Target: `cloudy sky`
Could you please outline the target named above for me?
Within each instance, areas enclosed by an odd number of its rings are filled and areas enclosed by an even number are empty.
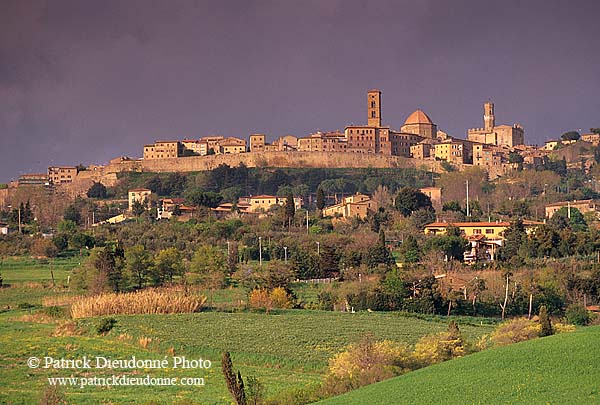
[[[0,16],[0,181],[7,181],[23,173],[43,171],[52,164],[103,163],[118,155],[141,156],[143,144],[157,139],[199,137],[214,134],[245,137],[254,132],[266,133],[270,139],[286,134],[304,136],[316,130],[343,129],[346,124],[366,122],[366,91],[372,87],[382,89],[383,123],[397,129],[417,107],[427,112],[439,128],[454,136],[465,137],[467,128],[482,126],[482,103],[489,98],[495,101],[497,124],[521,123],[525,127],[526,143],[539,144],[566,131],[600,126],[600,1],[420,0],[404,1],[280,0],[276,1],[80,0],[2,0]]]

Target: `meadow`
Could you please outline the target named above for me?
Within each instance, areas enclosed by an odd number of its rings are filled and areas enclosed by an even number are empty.
[[[58,301],[72,294],[64,286],[50,287],[48,281],[49,264],[28,259],[20,263],[14,258],[12,263],[3,262],[1,272],[12,287],[0,289],[0,302],[3,308],[0,312],[0,381],[4,381],[4,388],[0,393],[0,403],[37,403],[47,387],[47,376],[106,376],[114,373],[107,370],[69,370],[31,369],[26,366],[27,358],[45,356],[79,358],[85,355],[126,359],[134,355],[138,358],[161,359],[175,355],[212,360],[212,368],[205,370],[186,370],[169,368],[165,370],[115,370],[114,374],[188,377],[204,377],[207,385],[200,387],[114,387],[61,388],[71,403],[171,403],[180,400],[186,403],[227,404],[231,402],[220,368],[221,354],[226,350],[231,352],[234,366],[245,377],[254,376],[264,385],[267,397],[291,395],[293,391],[320,384],[330,357],[370,332],[378,339],[390,339],[414,343],[423,335],[447,329],[450,318],[414,316],[408,314],[367,312],[347,313],[301,310],[280,310],[266,314],[262,312],[209,310],[198,313],[113,316],[117,322],[110,332],[100,336],[96,330],[103,317],[66,320],[67,309],[57,315],[40,305],[50,297]],[[453,318],[458,320],[465,335],[473,339],[490,332],[494,326],[474,318]],[[230,309],[243,293],[239,288],[216,291],[212,298],[213,302]],[[56,279],[66,281],[72,267],[77,264],[77,258],[55,260]],[[300,299],[311,301],[319,287],[298,285],[296,292]]]
[[[483,404],[518,403],[526,404],[545,403],[589,404],[600,402],[600,352],[596,349],[600,340],[600,326],[581,328],[575,332],[536,339],[503,347],[490,349],[478,353],[425,368],[388,380],[367,386],[340,396],[319,402],[324,405],[381,404],[428,404],[433,403],[456,404],[479,403]]]

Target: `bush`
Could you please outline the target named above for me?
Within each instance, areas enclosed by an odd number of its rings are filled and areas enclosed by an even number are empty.
[[[96,327],[96,330],[98,334],[104,334],[109,332],[114,327],[117,322],[117,320],[113,318],[103,318]]]
[[[541,325],[529,320],[525,318],[517,318],[501,324],[495,330],[492,334],[491,338],[495,345],[502,346],[528,340],[539,337],[541,329]]]
[[[271,302],[268,290],[258,288],[251,291],[249,297],[248,303],[251,308],[263,308],[269,310],[271,309]]]
[[[584,306],[579,304],[573,304],[568,307],[565,313],[565,319],[570,323],[576,325],[580,325],[584,326],[589,324],[591,320],[590,314]]]
[[[426,366],[455,358],[464,356],[467,352],[465,342],[456,323],[453,321],[449,324],[448,331],[422,337],[415,346],[414,357],[420,366]]]
[[[330,360],[329,369],[324,388],[328,395],[336,395],[369,384],[402,374],[413,369],[414,365],[409,346],[405,344],[397,343],[388,340],[376,342],[371,335],[366,335],[359,343],[349,346],[347,350],[337,355]]]
[[[66,312],[65,308],[57,306],[49,306],[44,308],[43,308],[42,312],[46,315],[47,315],[53,318],[60,318],[65,316]]]

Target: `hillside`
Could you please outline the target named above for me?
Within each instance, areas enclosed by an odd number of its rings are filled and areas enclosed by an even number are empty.
[[[433,403],[456,404],[487,403],[598,403],[600,399],[600,351],[596,350],[600,340],[600,327],[590,327],[579,331],[530,341],[501,348],[492,349],[456,360],[436,365],[376,384],[321,402],[322,405],[349,404],[400,404]]]

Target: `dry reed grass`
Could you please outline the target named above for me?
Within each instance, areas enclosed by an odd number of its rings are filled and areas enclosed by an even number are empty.
[[[47,296],[42,298],[42,304],[44,307],[55,306],[65,306],[70,305],[79,300],[83,298],[83,296],[67,295],[61,295],[57,296]]]
[[[152,343],[153,339],[151,338],[142,336],[138,341],[139,345],[145,349],[147,349],[149,344]]]
[[[143,291],[128,293],[113,293],[103,294],[82,298],[72,304],[71,309],[71,314],[74,319],[96,316],[126,314],[154,314],[187,313],[197,312],[202,308],[206,301],[206,296],[190,295],[169,289],[149,289]]]

